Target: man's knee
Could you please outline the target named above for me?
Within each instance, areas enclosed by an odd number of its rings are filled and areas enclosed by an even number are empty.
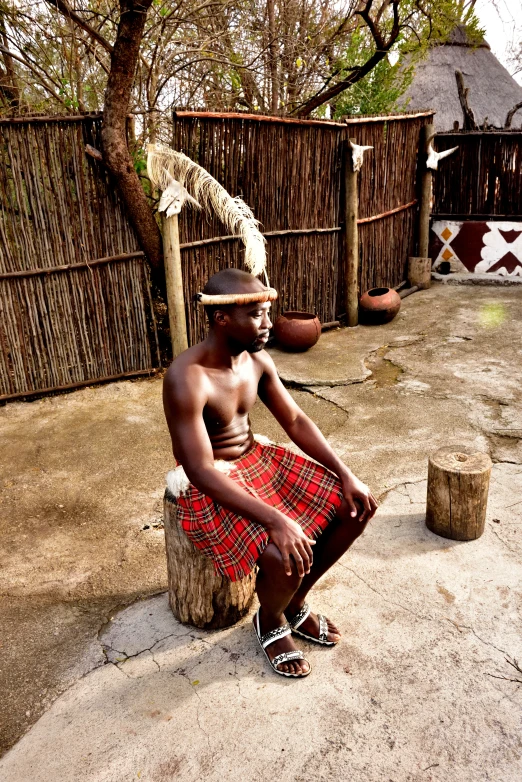
[[[337,513],[338,519],[344,524],[349,525],[355,537],[360,536],[364,531],[368,523],[368,519],[362,522],[356,517],[351,516],[351,509],[344,498]],[[356,500],[356,506],[359,515],[362,511],[362,508]]]
[[[260,572],[269,579],[282,579],[285,585],[293,586],[295,582],[296,589],[300,581],[295,562],[291,559],[292,573],[291,577],[286,574],[282,556],[275,543],[269,542],[257,562]]]

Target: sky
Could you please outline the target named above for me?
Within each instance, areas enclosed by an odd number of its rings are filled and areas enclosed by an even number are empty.
[[[509,62],[510,47],[519,45],[522,40],[522,0],[477,0],[475,11],[480,21],[481,25],[486,31],[485,37],[493,52],[501,63],[512,73],[514,68]],[[513,76],[522,85],[522,72]]]

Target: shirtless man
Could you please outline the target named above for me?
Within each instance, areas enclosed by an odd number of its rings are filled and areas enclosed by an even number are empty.
[[[236,269],[227,269],[211,277],[202,294],[210,324],[208,338],[178,356],[167,371],[164,383],[164,407],[178,466],[174,474],[184,470],[177,494],[177,517],[192,542],[213,560],[216,571],[234,580],[244,577],[258,564],[257,587],[260,608],[254,619],[255,633],[274,672],[299,679],[309,674],[311,669],[302,652],[296,649],[292,633],[331,647],[340,640],[340,632],[332,622],[312,612],[305,601],[309,590],[355,541],[375,512],[378,504],[370,491],[334,453],[317,427],[300,409],[280,381],[271,357],[263,350],[272,324],[269,317],[270,301],[278,295],[250,274]],[[275,445],[255,441],[248,417],[258,395],[291,439],[311,460]],[[236,302],[238,294],[242,304],[221,304],[223,296]]]

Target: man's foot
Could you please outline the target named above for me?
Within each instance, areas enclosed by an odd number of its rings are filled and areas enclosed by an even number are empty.
[[[312,641],[326,645],[335,645],[341,638],[340,632],[333,622],[324,616],[313,613],[306,602],[299,607],[289,605],[285,612],[289,623],[293,631]]]
[[[267,644],[262,644],[265,652],[271,662],[280,655],[287,654],[295,654],[299,653],[293,640],[290,631],[285,636]],[[275,670],[284,674],[299,677],[308,675],[311,670],[310,664],[304,659],[293,659],[276,664]],[[288,627],[284,621],[284,616],[280,617],[279,621],[267,621],[261,614],[261,608],[254,617],[254,627],[260,641],[269,633],[279,628]]]

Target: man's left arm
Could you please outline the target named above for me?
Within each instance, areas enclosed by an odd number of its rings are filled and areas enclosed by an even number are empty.
[[[377,503],[368,487],[358,479],[334,452],[319,429],[295,402],[281,382],[273,361],[267,353],[263,352],[259,357],[263,364],[264,371],[258,386],[258,395],[291,439],[303,452],[338,476],[342,483],[343,493],[353,517],[358,517],[361,522],[368,520],[375,514]],[[358,509],[356,501],[362,506],[363,510]]]

